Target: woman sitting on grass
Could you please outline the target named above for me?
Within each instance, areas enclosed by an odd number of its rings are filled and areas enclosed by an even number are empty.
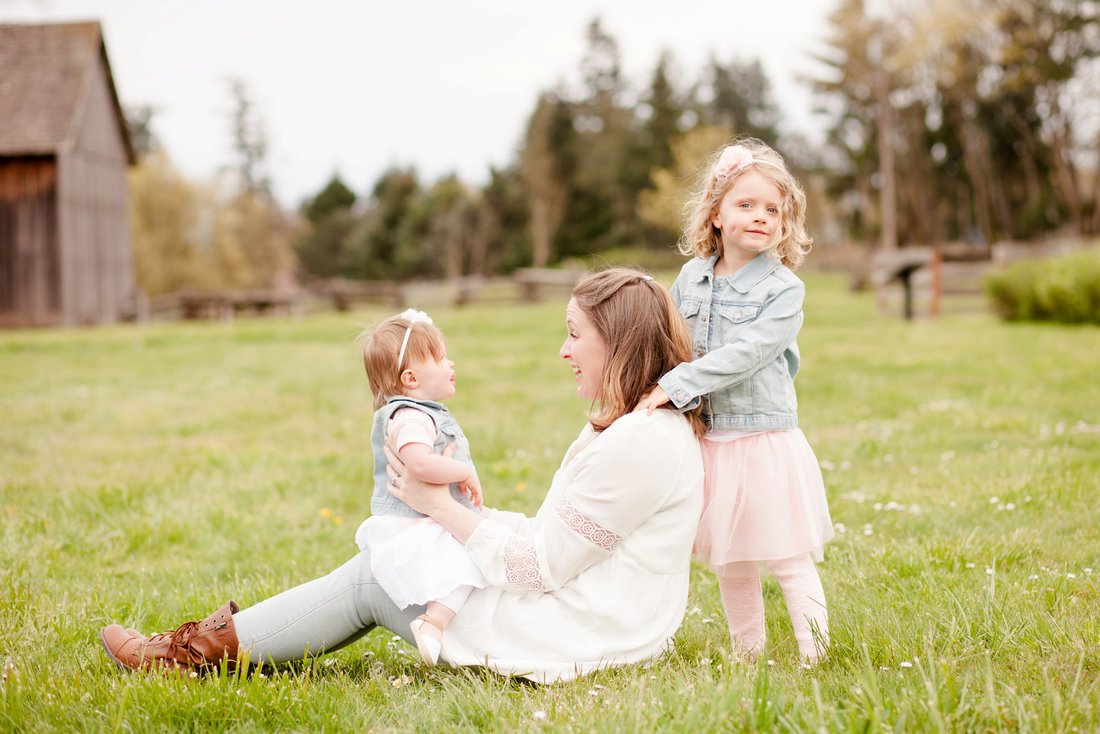
[[[704,429],[699,412],[662,408],[652,414],[630,412],[663,374],[691,358],[689,332],[665,288],[648,276],[628,269],[611,269],[587,277],[578,284],[566,309],[567,337],[559,353],[572,367],[579,396],[593,403],[586,425],[565,456],[540,509],[532,519],[514,512],[475,511],[454,500],[446,485],[429,484],[409,478],[397,456],[389,451],[394,496],[446,527],[461,543],[490,586],[474,590],[448,628],[440,657],[451,664],[479,666],[541,682],[565,681],[593,670],[645,660],[665,651],[682,620],[687,600],[691,548],[701,508],[703,471],[698,438]],[[410,623],[425,610],[418,606],[398,609],[372,577],[369,546],[333,572],[242,610],[232,601],[207,618],[149,638],[114,623],[99,633],[108,655],[123,668],[205,670],[246,657],[254,662],[278,663],[336,651],[380,625],[411,641]]]

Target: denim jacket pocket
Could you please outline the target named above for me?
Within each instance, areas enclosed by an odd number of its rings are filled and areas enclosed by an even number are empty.
[[[701,307],[701,304],[698,300],[683,300],[679,305],[679,312],[685,319],[689,319],[697,315]]]
[[[753,304],[738,304],[734,305],[720,304],[718,308],[718,312],[720,316],[732,323],[742,323],[756,319],[761,306]]]

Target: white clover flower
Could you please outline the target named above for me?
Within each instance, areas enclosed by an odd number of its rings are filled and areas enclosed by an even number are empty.
[[[535,710],[532,714],[532,718],[537,721],[543,721],[547,719],[547,713],[543,710]]]
[[[907,661],[903,661],[899,663],[899,667],[902,668],[912,668],[913,666],[912,662]]]

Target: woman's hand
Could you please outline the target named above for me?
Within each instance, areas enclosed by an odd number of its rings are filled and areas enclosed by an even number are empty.
[[[651,416],[655,409],[669,402],[671,400],[661,386],[657,386],[640,400],[634,412],[646,411]]]
[[[433,517],[443,502],[454,502],[450,496],[448,484],[435,484],[424,482],[410,475],[388,437],[384,450],[388,461],[387,473],[390,478],[388,489],[397,498],[414,510]]]
[[[451,496],[448,484],[433,484],[421,481],[409,475],[389,437],[384,448],[387,459],[387,473],[390,478],[389,489],[392,494],[413,509],[433,519],[452,533],[458,541],[464,544],[484,518],[482,512],[473,511],[457,502]],[[449,457],[454,453],[455,445],[451,444],[444,451],[443,455]]]

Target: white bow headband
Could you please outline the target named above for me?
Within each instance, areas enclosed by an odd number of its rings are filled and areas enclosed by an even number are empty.
[[[409,321],[399,352],[397,364],[398,373],[400,374],[402,365],[412,330],[414,324],[419,323],[432,324],[433,321],[425,312],[410,308],[401,313],[398,317]]]

